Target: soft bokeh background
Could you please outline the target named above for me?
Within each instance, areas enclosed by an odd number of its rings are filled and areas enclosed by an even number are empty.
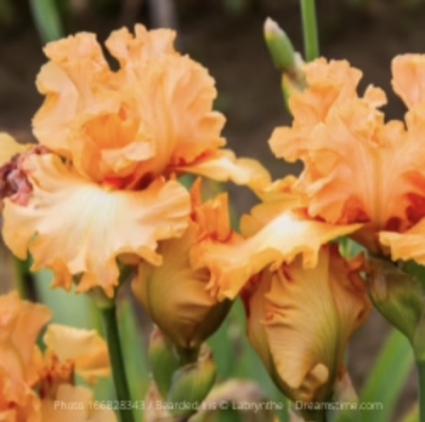
[[[229,145],[238,155],[254,157],[262,161],[276,178],[290,172],[300,172],[300,165],[289,165],[275,159],[269,150],[267,141],[274,127],[290,123],[290,118],[284,107],[279,87],[279,74],[271,63],[262,38],[262,25],[267,15],[278,21],[292,39],[297,50],[302,50],[300,16],[298,0],[0,0],[0,130],[8,131],[20,141],[32,140],[31,118],[42,102],[34,83],[35,77],[44,60],[42,52],[43,28],[36,28],[32,6],[37,6],[39,21],[51,26],[51,31],[61,31],[50,17],[48,5],[57,3],[64,35],[83,30],[97,32],[99,40],[103,41],[111,30],[139,22],[151,27],[173,27],[178,29],[178,48],[205,65],[216,79],[219,92],[217,106],[228,118],[225,130]],[[389,118],[401,117],[404,111],[402,104],[390,91],[390,62],[394,55],[407,52],[425,52],[425,0],[318,0],[321,53],[328,58],[346,59],[364,71],[361,89],[368,83],[379,85],[389,93],[390,103],[385,109]],[[379,315],[373,314],[369,322],[353,337],[349,353],[349,366],[356,388],[361,389],[388,331],[388,325]],[[222,334],[230,340],[230,347],[223,346],[221,367],[224,375],[231,373],[229,366],[241,359],[238,349],[243,333],[242,323],[236,322],[241,316],[240,308]],[[247,190],[230,187],[233,205],[239,213],[247,211],[254,202],[254,198]],[[411,376],[397,405],[398,415],[409,409],[416,395],[415,379]],[[6,251],[1,249],[2,260],[0,289],[4,291],[11,287],[10,262]],[[138,323],[145,340],[149,329],[149,321],[142,311],[138,310]],[[250,372],[259,374],[258,379],[265,377],[257,360]],[[380,388],[392,388],[387,383]],[[81,317],[80,312],[75,312],[75,317]],[[240,366],[252,366],[249,362]]]

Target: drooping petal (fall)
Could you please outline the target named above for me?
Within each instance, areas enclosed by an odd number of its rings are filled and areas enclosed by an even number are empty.
[[[287,209],[284,202],[277,201],[276,203],[269,203],[261,204],[253,209],[252,215],[243,217],[241,227],[250,236],[245,240],[241,240],[232,244],[221,244],[209,238],[195,246],[191,252],[192,265],[196,268],[207,267],[210,271],[211,275],[208,287],[212,294],[221,299],[225,297],[232,299],[237,295],[247,281],[253,276],[269,265],[276,268],[284,262],[290,262],[300,253],[303,257],[303,262],[306,267],[311,268],[317,264],[318,254],[321,246],[333,239],[353,232],[360,228],[360,225],[334,225],[318,221],[309,220],[298,214]]]
[[[6,295],[0,296],[0,369],[3,368],[7,371],[8,375],[14,379],[20,379],[31,387],[37,379],[38,365],[38,355],[36,347],[36,340],[42,328],[48,321],[52,315],[49,309],[43,305],[31,303],[20,299],[17,292],[12,292]]]
[[[319,253],[317,264],[314,268],[305,269],[300,257],[288,265],[284,264],[274,271],[265,270],[254,283],[253,291],[245,298],[248,315],[248,332],[250,340],[278,385],[285,394],[293,400],[301,400],[306,402],[323,401],[332,390],[342,363],[346,343],[353,330],[366,319],[369,308],[364,284],[358,273],[361,268],[361,260],[347,261],[340,257],[336,245],[322,248]],[[261,323],[249,321],[252,318],[260,319]]]
[[[417,54],[406,54],[397,56],[392,60],[392,75],[393,73],[392,85],[394,90],[402,99],[408,108],[412,108],[417,105],[425,101],[425,55]]]
[[[155,267],[145,261],[139,265],[137,277],[132,281],[132,289],[136,297],[148,312],[155,323],[167,337],[171,338],[175,344],[187,349],[196,348],[218,328],[230,308],[230,301],[218,303],[217,299],[211,296],[206,288],[208,284],[209,274],[207,268],[193,269],[189,259],[190,250],[201,241],[207,238],[215,239],[215,242],[232,243],[239,237],[231,229],[229,216],[227,195],[223,193],[204,203],[201,198],[200,179],[191,188],[192,204],[191,220],[188,228],[182,237],[161,242],[158,251],[163,256],[163,264],[159,267]]]
[[[109,375],[109,360],[107,347],[105,342],[95,330],[86,330],[54,324],[50,324],[44,336],[43,340],[49,351],[53,352],[61,362],[72,361],[75,372],[92,384],[97,378]]]
[[[379,232],[379,240],[383,245],[388,247],[391,253],[392,260],[395,261],[400,259],[405,261],[414,260],[421,265],[425,265],[425,219],[422,219],[420,222],[408,230],[402,233],[387,231]]]
[[[19,257],[24,258],[28,249],[34,259],[33,269],[51,268],[55,275],[52,286],[61,286],[67,289],[71,288],[72,276],[81,275],[76,291],[86,291],[95,287],[102,287],[107,295],[112,296],[115,287],[118,283],[119,272],[116,260],[122,254],[133,254],[154,264],[161,264],[161,258],[155,251],[159,240],[179,236],[185,230],[190,209],[189,194],[177,181],[165,182],[159,178],[143,191],[130,191],[112,190],[92,182],[80,176],[55,155],[48,154],[41,156],[31,156],[25,163],[26,170],[33,189],[31,197],[27,206],[21,206],[5,199],[3,236],[8,247]]]
[[[55,422],[59,421],[64,422],[118,422],[113,410],[114,409],[108,408],[106,404],[94,400],[93,392],[85,387],[66,384],[59,385],[59,387],[55,398],[42,400],[41,405],[42,422]]]

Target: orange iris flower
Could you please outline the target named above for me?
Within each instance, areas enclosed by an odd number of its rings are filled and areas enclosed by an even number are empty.
[[[113,296],[119,273],[117,259],[124,256],[142,259],[153,265],[161,265],[162,257],[156,252],[158,241],[181,236],[189,224],[190,200],[188,192],[172,177],[174,173],[192,172],[220,180],[231,180],[240,184],[251,184],[269,181],[269,174],[254,160],[236,158],[231,151],[219,149],[226,143],[220,134],[225,118],[212,108],[216,93],[213,79],[201,65],[175,51],[173,46],[174,32],[167,30],[149,31],[137,24],[134,36],[125,29],[113,32],[106,42],[107,49],[119,61],[120,69],[111,71],[94,34],[82,33],[46,45],[45,52],[50,61],[43,66],[37,79],[37,87],[46,99],[33,120],[34,132],[44,150],[30,155],[18,163],[18,171],[27,177],[32,190],[26,203],[16,203],[12,196],[5,199],[3,236],[8,247],[20,258],[25,258],[28,249],[34,259],[33,269],[50,268],[54,273],[53,285],[70,289],[74,276],[78,276],[77,291],[85,291],[100,286],[109,297]]]
[[[93,399],[93,394],[87,387],[74,386],[74,374],[77,373],[92,383],[100,376],[109,375],[109,361],[105,342],[94,332],[56,325],[49,326],[43,339],[47,349],[43,356],[36,344],[36,340],[42,328],[51,317],[51,312],[45,306],[20,300],[16,291],[0,297],[0,419],[15,422],[57,422],[57,420],[71,420],[77,422],[93,422],[103,420],[115,422],[116,419],[112,411],[96,410],[89,404]],[[72,408],[71,403],[79,403],[79,409]]]
[[[355,89],[361,74],[358,70],[349,67],[346,62],[326,62],[323,58],[305,66],[308,88],[302,92],[294,93],[288,103],[294,116],[293,126],[275,129],[269,144],[276,155],[290,161],[301,160],[304,164],[304,169],[292,188],[303,197],[306,216],[335,224],[365,223],[365,228],[356,234],[356,238],[366,246],[375,251],[380,248],[377,233],[381,231],[403,232],[411,228],[425,216],[425,150],[423,146],[424,110],[425,104],[423,100],[424,56],[407,55],[396,57],[393,61],[393,85],[396,92],[405,102],[409,109],[405,117],[405,123],[397,120],[385,121],[384,114],[377,109],[386,102],[384,93],[377,88],[369,87],[363,96],[357,96]],[[387,245],[391,243],[387,235],[381,234],[381,242]]]

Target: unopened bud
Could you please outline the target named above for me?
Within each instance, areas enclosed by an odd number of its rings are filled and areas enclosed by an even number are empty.
[[[203,345],[200,352],[197,362],[185,366],[176,371],[173,377],[171,388],[167,397],[167,402],[175,403],[174,409],[172,413],[179,416],[185,416],[196,412],[198,404],[202,402],[209,393],[215,383],[216,375],[216,366],[211,351],[208,346]],[[179,403],[186,403],[187,405],[179,407]]]
[[[414,263],[409,264],[405,267],[405,271],[395,266],[390,262],[380,259],[372,258],[370,261],[370,270],[368,276],[368,286],[369,294],[375,306],[388,321],[406,336],[412,345],[415,355],[417,361],[425,361],[425,285],[417,275],[417,271],[422,269]]]
[[[173,347],[170,341],[166,339],[160,330],[156,327],[155,327],[150,337],[148,354],[149,364],[158,390],[164,399],[170,390],[172,378],[174,373],[179,367],[179,363],[177,357],[173,351]]]
[[[276,22],[270,18],[267,18],[264,25],[264,37],[269,51],[274,63],[275,63],[276,67],[282,70],[288,70],[293,68],[295,64],[295,51],[289,38]]]

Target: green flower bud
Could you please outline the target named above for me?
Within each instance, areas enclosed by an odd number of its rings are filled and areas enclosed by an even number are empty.
[[[380,259],[372,258],[370,261],[370,271],[368,275],[368,288],[370,297],[375,306],[388,321],[405,335],[412,345],[415,355],[417,361],[425,361],[425,278],[421,277],[420,272],[422,269],[419,265],[412,263],[408,263],[403,270],[395,266],[390,262]]]
[[[173,375],[179,367],[179,361],[177,356],[174,352],[172,342],[166,338],[159,329],[155,327],[150,337],[148,355],[150,368],[158,390],[162,397],[166,397],[170,389]]]
[[[264,24],[264,37],[269,51],[274,63],[275,63],[276,67],[282,70],[287,70],[292,69],[295,65],[295,52],[292,44],[289,38],[276,22],[270,18],[267,18]]]
[[[175,403],[172,413],[177,416],[186,416],[196,412],[198,406],[205,398],[209,393],[214,384],[216,377],[216,366],[211,351],[208,346],[203,345],[200,352],[197,362],[185,366],[176,371],[172,379],[172,384],[166,400],[170,403]],[[179,403],[189,403],[184,406],[179,406]]]

